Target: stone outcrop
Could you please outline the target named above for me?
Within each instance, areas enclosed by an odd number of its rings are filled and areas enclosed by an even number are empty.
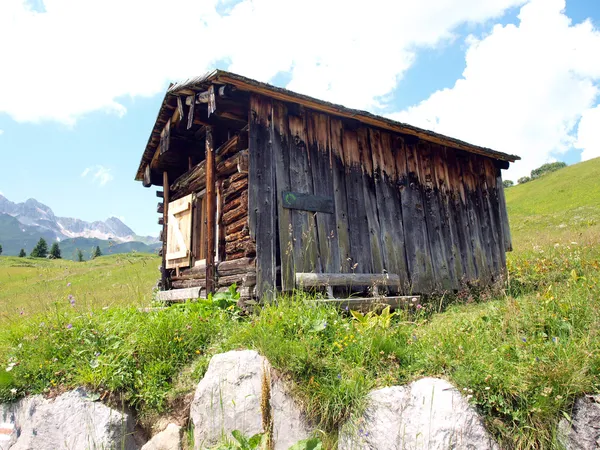
[[[571,416],[571,422],[564,418],[559,422],[558,431],[558,439],[562,446],[567,450],[595,450],[600,449],[600,395],[582,397],[576,400]]]
[[[142,450],[181,450],[181,436],[182,432],[181,427],[172,423],[166,427],[166,429],[158,433],[140,449]]]
[[[4,432],[0,441],[0,450],[42,450],[87,449],[93,450],[114,449],[137,450],[138,448],[133,437],[134,423],[128,414],[113,409],[99,402],[92,401],[85,389],[76,389],[52,399],[46,399],[38,395],[25,398],[13,405],[0,405],[0,427]]]
[[[272,428],[274,446],[276,450],[287,449],[293,444],[310,436],[312,430],[303,416],[300,409],[291,396],[285,384],[279,380],[266,359],[254,351],[233,351],[217,355],[211,359],[207,372],[197,387],[191,409],[191,418],[193,422],[196,450],[215,444],[222,438],[231,438],[231,432],[236,429],[248,437],[265,432],[265,425]]]
[[[369,396],[369,404],[363,416],[344,426],[340,434],[339,450],[356,450],[360,449],[385,450],[424,449],[431,450],[462,449],[485,450],[498,449],[497,445],[485,429],[482,420],[475,410],[454,386],[444,380],[433,378],[424,378],[405,386],[395,386],[372,391]]]

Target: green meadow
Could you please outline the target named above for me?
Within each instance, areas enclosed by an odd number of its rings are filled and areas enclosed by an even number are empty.
[[[580,395],[600,391],[600,159],[571,166],[541,178],[506,190],[515,250],[508,255],[509,278],[501,292],[468,291],[426,299],[391,313],[363,315],[315,304],[313,296],[299,292],[244,316],[235,305],[235,292],[205,300],[142,313],[138,307],[151,305],[151,289],[158,276],[158,258],[146,255],[117,255],[82,263],[0,257],[0,401],[8,401],[34,392],[48,393],[83,384],[99,392],[109,392],[135,409],[142,424],[152,422],[157,416],[175,414],[182,397],[193,390],[213,353],[249,347],[262,352],[290,381],[305,410],[321,431],[325,448],[335,448],[338,425],[363,410],[367,393],[374,388],[410,382],[423,376],[443,376],[468,393],[503,449],[557,449],[555,429],[559,419],[570,416],[573,402]]]

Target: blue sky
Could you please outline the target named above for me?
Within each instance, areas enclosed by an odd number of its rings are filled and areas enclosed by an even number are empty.
[[[212,67],[227,69],[311,95],[368,110],[523,157],[523,162],[513,166],[505,177],[515,179],[544,162],[556,159],[572,163],[600,155],[600,110],[597,93],[600,79],[600,2],[593,0],[567,0],[565,9],[562,0],[491,0],[483,7],[478,0],[432,0],[433,7],[404,6],[382,0],[349,11],[332,26],[324,26],[339,2],[282,2],[278,0],[244,0],[239,2],[175,0],[169,13],[153,2],[105,0],[95,7],[73,6],[66,0],[8,0],[0,6],[0,53],[5,63],[0,73],[0,193],[17,203],[32,197],[50,206],[56,214],[92,221],[118,216],[139,234],[158,234],[155,189],[145,189],[133,179],[168,82],[205,72]],[[197,29],[154,42],[154,29],[182,10],[198,21]],[[296,33],[285,33],[291,13],[301,21],[306,8],[306,20],[316,20]],[[214,29],[232,30],[231,43],[226,38],[204,46]],[[125,26],[142,11],[146,16],[138,31]],[[182,42],[198,41],[191,59]],[[278,34],[264,25],[283,22]],[[310,14],[311,6],[321,10],[321,14]]]

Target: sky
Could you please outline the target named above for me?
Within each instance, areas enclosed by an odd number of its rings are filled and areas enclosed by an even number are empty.
[[[133,179],[168,84],[220,68],[329,101],[365,110],[523,158],[503,173],[505,179],[517,180],[545,162],[564,161],[570,164],[600,156],[600,0],[422,0],[418,1],[292,0],[0,0],[0,194],[17,203],[33,197],[51,207],[57,215],[92,221],[117,216],[140,235],[158,235],[155,189],[146,189]]]

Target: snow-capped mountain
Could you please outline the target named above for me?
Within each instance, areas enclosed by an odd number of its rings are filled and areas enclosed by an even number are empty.
[[[60,217],[55,216],[51,208],[31,198],[22,203],[13,203],[0,194],[0,214],[6,214],[15,218],[23,227],[23,233],[26,228],[34,228],[46,235],[58,240],[81,237],[86,238],[95,238],[105,240],[112,240],[120,243],[125,242],[141,241],[149,244],[159,241],[154,237],[139,237],[126,225],[116,217],[112,217],[104,221],[87,222],[79,219]],[[0,237],[3,232],[0,228]]]

